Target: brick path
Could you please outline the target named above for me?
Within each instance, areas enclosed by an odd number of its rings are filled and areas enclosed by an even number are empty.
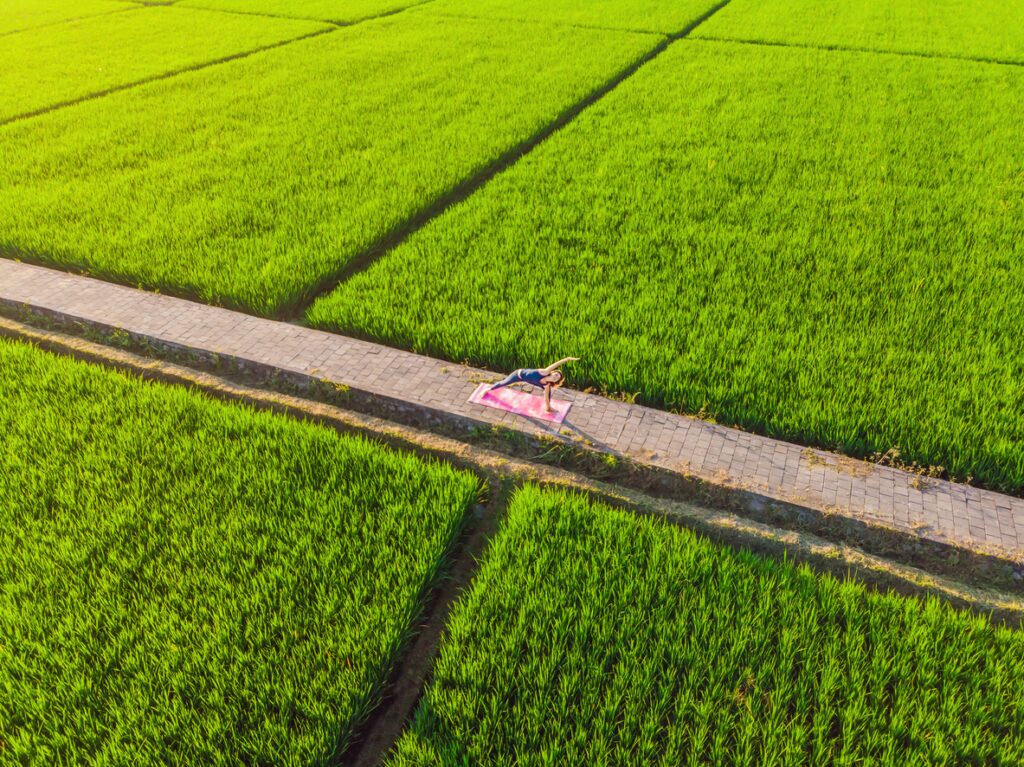
[[[1024,499],[936,480],[917,487],[911,474],[660,411],[563,389],[556,396],[574,402],[563,428],[600,448],[651,466],[691,475],[714,484],[748,490],[769,499],[880,526],[922,538],[988,552],[1002,558],[1024,561]],[[496,380],[491,373],[332,334],[11,261],[0,259],[0,304],[23,306],[96,325],[119,328],[140,337],[347,385],[354,390],[443,414],[511,428],[531,435],[559,433],[556,428],[466,402],[480,380]]]

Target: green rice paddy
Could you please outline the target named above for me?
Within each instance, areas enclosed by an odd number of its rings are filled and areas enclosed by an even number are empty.
[[[1015,105],[1024,102],[1024,68],[966,62],[682,40],[675,44],[529,155],[314,306],[308,316],[315,325],[498,369],[513,369],[570,354],[584,358],[572,368],[572,385],[635,393],[648,403],[697,413],[768,434],[863,455],[899,446],[904,457],[1008,490],[1024,489],[1024,267],[1024,152]]]
[[[407,12],[115,94],[0,128],[0,252],[270,314],[301,301],[354,257],[466,179],[524,141],[658,43],[657,36],[540,25],[496,26],[488,22]]]
[[[183,7],[199,7],[228,12],[253,14],[322,20],[343,24],[347,24],[390,13],[421,4],[430,0],[182,0],[179,4]]]
[[[479,489],[475,477],[292,420],[217,403],[183,389],[159,386],[0,339],[0,586],[0,764],[312,765],[325,763],[346,748],[356,727],[378,701],[382,686],[421,611],[422,600]]]
[[[695,37],[731,38],[773,43],[898,52],[1024,62],[1024,4],[1018,1],[988,0],[874,0],[868,2],[820,2],[816,0],[733,0],[695,33]]]
[[[902,457],[1017,494],[1024,492],[1024,204],[1024,3],[989,0],[676,0],[185,0],[155,7],[118,0],[0,0],[0,254],[272,316],[304,316],[316,326],[502,371],[577,355],[569,383],[864,457],[898,446]],[[0,764],[329,765],[361,738],[415,632],[480,488],[476,476],[369,442],[0,340]],[[937,603],[888,594],[709,542],[670,524],[529,486],[516,492],[476,576],[456,605],[421,704],[389,761],[390,767],[519,765],[1019,765],[1024,763],[1024,635]]]
[[[498,20],[510,20],[562,24],[585,25],[674,34],[680,32],[714,7],[720,0],[438,0],[430,5],[436,12]]]
[[[409,730],[399,742],[391,767],[526,765],[650,766],[655,765],[932,765],[941,764],[1016,765],[1024,761],[1024,700],[1018,690],[1024,667],[1024,635],[928,601],[869,592],[855,582],[841,582],[792,565],[726,549],[661,522],[529,487],[518,492],[471,588],[452,613],[431,683]]]
[[[290,20],[270,20],[235,14],[212,15],[207,11],[141,6],[131,12],[100,15],[52,27],[46,27],[0,38],[0,57],[4,60],[33,62],[32,66],[0,68],[0,122],[131,83],[196,66],[330,28],[326,25]],[[110,50],[131,50],[130,56],[111,57]]]
[[[55,25],[71,20],[104,14],[121,12],[133,9],[134,5],[116,0],[3,0],[0,16],[0,35],[6,35],[42,26]]]

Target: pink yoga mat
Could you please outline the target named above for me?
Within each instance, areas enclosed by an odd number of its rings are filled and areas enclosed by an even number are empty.
[[[571,406],[570,402],[556,400],[552,398],[551,404],[553,412],[549,413],[545,411],[543,397],[519,391],[510,387],[505,387],[492,391],[488,391],[489,384],[480,384],[469,399],[470,402],[527,417],[534,418],[559,424],[563,422]]]

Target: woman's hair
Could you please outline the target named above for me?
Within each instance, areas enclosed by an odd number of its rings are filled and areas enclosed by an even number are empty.
[[[564,377],[561,371],[556,370],[549,374],[549,377],[555,377],[552,383],[557,384],[562,383]]]

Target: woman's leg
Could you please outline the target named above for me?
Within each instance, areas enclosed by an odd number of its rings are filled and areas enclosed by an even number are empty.
[[[491,385],[488,390],[493,390],[511,385],[511,384],[519,382],[522,380],[522,369],[517,369],[501,380]]]

